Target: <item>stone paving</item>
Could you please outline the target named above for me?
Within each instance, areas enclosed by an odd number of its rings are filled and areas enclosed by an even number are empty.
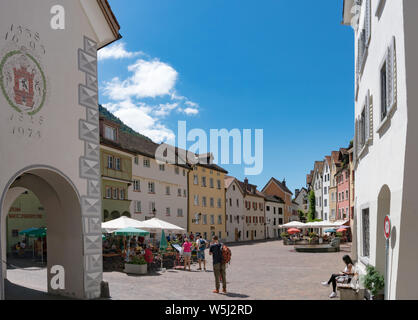
[[[287,300],[327,299],[332,289],[321,286],[320,282],[329,279],[331,273],[341,271],[344,267],[342,256],[350,253],[351,246],[342,244],[340,253],[299,253],[295,251],[293,246],[284,246],[281,240],[280,241],[256,242],[231,246],[232,256],[231,264],[227,269],[227,276],[228,294],[213,294],[214,278],[212,270],[212,258],[207,253],[207,272],[196,270],[198,265],[192,265],[192,271],[174,270],[167,270],[166,272],[143,276],[133,276],[118,272],[105,272],[103,277],[109,284],[112,299],[127,299],[150,300],[168,299],[191,300],[211,300],[215,299],[254,300],[262,299]],[[8,280],[6,298],[13,299],[22,296],[28,299],[35,297],[39,299],[45,298],[46,284],[46,270],[27,271],[19,269],[8,270]]]

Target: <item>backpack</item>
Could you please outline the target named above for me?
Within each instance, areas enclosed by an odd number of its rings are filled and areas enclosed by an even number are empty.
[[[206,248],[206,240],[202,239],[199,239],[199,249],[200,249],[202,250]]]
[[[226,264],[231,262],[231,251],[226,245],[222,245],[222,263]]]

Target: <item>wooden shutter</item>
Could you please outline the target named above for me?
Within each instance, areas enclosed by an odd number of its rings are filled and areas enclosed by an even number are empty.
[[[369,141],[372,141],[373,139],[373,104],[372,99],[370,93],[370,91],[368,91],[367,98],[367,109],[369,117],[368,122],[369,129],[367,132],[367,136]]]
[[[371,0],[366,0],[365,9],[365,20],[364,24],[365,34],[365,42],[367,48],[369,44],[371,37]]]
[[[369,128],[370,123],[369,120],[369,96],[367,93],[365,100],[364,109],[365,117],[364,122],[365,120],[364,127],[364,131],[365,129],[364,136],[364,145],[368,143],[370,129]]]
[[[354,139],[354,159],[357,161],[360,150],[359,132],[359,121],[357,117],[355,124]]]
[[[387,67],[386,73],[387,71],[387,85],[388,89],[387,92],[388,106],[388,113],[396,103],[396,83],[397,79],[396,74],[396,56],[395,37],[393,37],[390,45],[388,49],[387,62],[386,69]]]
[[[388,113],[395,103],[395,93],[396,71],[395,48],[395,39],[394,37],[389,47],[387,52],[386,63],[386,77],[387,85],[386,83],[387,89],[387,98],[386,96],[387,102],[387,112],[388,110]]]

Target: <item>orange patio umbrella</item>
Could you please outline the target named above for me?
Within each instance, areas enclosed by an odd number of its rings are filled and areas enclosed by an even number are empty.
[[[286,231],[290,234],[294,234],[299,233],[302,231],[296,228],[291,228]]]
[[[346,232],[346,228],[340,228],[335,231],[337,232],[342,232],[340,233],[345,232]]]

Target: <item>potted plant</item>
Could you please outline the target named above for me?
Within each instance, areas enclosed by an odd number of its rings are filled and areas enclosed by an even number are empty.
[[[147,263],[143,255],[139,256],[134,256],[131,260],[131,261],[125,263],[125,267],[124,272],[128,274],[147,274]]]
[[[367,268],[366,276],[364,278],[364,285],[370,297],[370,300],[382,300],[384,299],[384,295],[382,292],[382,288],[383,290],[385,284],[383,275],[373,266],[368,265]]]
[[[311,244],[315,244],[318,240],[318,235],[314,232],[310,232],[309,235],[309,243]]]
[[[282,232],[280,235],[283,240],[283,243],[286,245],[288,241],[289,237],[289,234],[286,232]]]

